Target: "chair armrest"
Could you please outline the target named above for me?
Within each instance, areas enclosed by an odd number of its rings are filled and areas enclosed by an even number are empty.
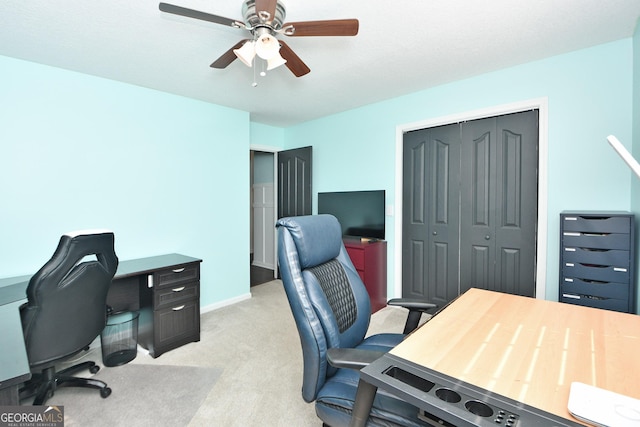
[[[380,351],[348,348],[331,348],[327,350],[327,360],[329,364],[337,368],[344,368],[358,370],[368,365],[382,356],[387,352]]]
[[[393,306],[398,306],[406,308],[410,310],[415,310],[423,312],[426,312],[427,310],[437,308],[436,304],[426,302],[423,300],[417,299],[399,298],[395,298],[388,301],[387,304]]]
[[[388,301],[387,304],[393,306],[398,306],[406,308],[410,311],[409,312],[403,332],[403,334],[407,334],[416,329],[419,323],[422,313],[428,311],[428,310],[437,308],[438,306],[432,303],[425,302],[424,300],[403,298],[396,298]]]

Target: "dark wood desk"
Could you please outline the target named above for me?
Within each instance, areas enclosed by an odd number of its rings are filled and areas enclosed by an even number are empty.
[[[391,391],[439,419],[457,426],[496,425],[495,420],[501,409],[513,414],[519,425],[579,425],[567,410],[570,385],[574,380],[640,399],[640,316],[553,302],[476,289],[471,289],[449,305],[382,358],[362,370],[361,377],[369,391],[378,387]],[[370,406],[368,399],[358,399],[358,411]],[[460,396],[460,402],[454,402],[456,393]]]
[[[140,310],[138,341],[154,357],[179,346],[200,339],[199,300],[200,259],[178,254],[167,254],[158,256],[122,261],[119,264],[107,297],[107,304],[113,307],[114,311],[133,310]],[[31,275],[0,279],[0,324],[2,328],[0,335],[0,405],[18,405],[17,390],[19,385],[31,377],[24,342],[19,307],[26,302],[26,291]]]

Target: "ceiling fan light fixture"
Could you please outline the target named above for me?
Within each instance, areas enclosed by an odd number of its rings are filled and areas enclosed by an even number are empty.
[[[278,52],[276,56],[272,58],[267,60],[267,70],[270,70],[269,71],[278,67],[285,64],[287,61],[281,56],[279,52]]]
[[[254,58],[256,54],[255,42],[252,40],[246,42],[243,46],[238,49],[233,50],[234,54],[248,67],[252,67]]]
[[[269,34],[264,34],[259,37],[255,43],[255,52],[261,59],[269,60],[279,55],[280,45],[277,39],[273,36]]]

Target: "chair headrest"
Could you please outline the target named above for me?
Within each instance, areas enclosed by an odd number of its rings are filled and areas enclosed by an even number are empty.
[[[341,227],[338,221],[334,216],[326,214],[315,215],[291,217],[283,218],[277,221],[276,227],[283,227],[288,230],[296,246],[301,269],[313,267],[324,263],[335,258],[339,255],[342,245],[342,234]]]
[[[113,231],[112,231],[108,229],[85,229],[83,230],[78,230],[65,233],[64,235],[73,238],[80,236],[87,235],[106,234],[110,233],[113,234]]]

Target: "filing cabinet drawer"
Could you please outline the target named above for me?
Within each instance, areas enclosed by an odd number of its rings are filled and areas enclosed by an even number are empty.
[[[193,264],[188,264],[158,271],[153,274],[153,278],[155,287],[158,288],[166,287],[185,282],[199,281],[200,277],[199,276],[200,269],[198,263],[191,263]]]
[[[563,275],[566,277],[570,277],[594,280],[610,282],[629,283],[629,269],[625,267],[605,266],[593,264],[573,263],[566,262],[563,266]]]
[[[604,309],[622,312],[628,312],[628,301],[619,299],[595,297],[594,296],[563,293],[560,300],[561,302]]]
[[[598,248],[601,249],[629,249],[630,243],[630,234],[608,233],[594,233],[572,232],[564,231],[562,237],[562,245],[566,247]]]
[[[628,293],[628,283],[618,283],[598,281],[592,281],[566,277],[561,285],[561,292],[582,295],[590,295],[600,297],[608,297],[616,299],[626,300]]]
[[[566,214],[563,218],[563,227],[564,231],[572,231],[598,233],[628,233],[630,226],[630,216],[610,216],[604,215],[600,216],[594,215]]]
[[[628,268],[630,264],[630,252],[627,250],[605,249],[595,249],[576,247],[564,247],[562,256],[565,262],[578,262],[602,265],[609,265]]]
[[[174,284],[174,286],[167,286],[157,289],[154,293],[154,308],[159,309],[173,304],[174,305],[179,302],[191,299],[199,299],[199,286],[198,282],[191,282],[193,283],[181,284]]]

